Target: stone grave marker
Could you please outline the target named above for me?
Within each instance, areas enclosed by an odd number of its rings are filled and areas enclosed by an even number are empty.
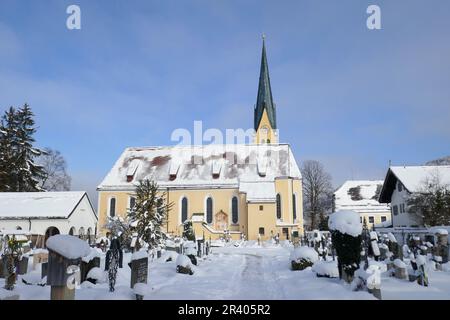
[[[144,258],[135,259],[130,261],[129,265],[131,269],[131,278],[130,287],[134,290],[134,286],[138,283],[144,283],[146,284],[148,280],[148,257],[142,257]],[[137,300],[141,300],[142,296],[138,294],[136,294],[136,296]]]
[[[79,266],[82,258],[90,253],[90,247],[86,242],[74,236],[60,234],[49,237],[46,244],[49,252],[47,274],[47,285],[51,285],[51,300],[74,300],[75,294],[75,289],[79,284]]]

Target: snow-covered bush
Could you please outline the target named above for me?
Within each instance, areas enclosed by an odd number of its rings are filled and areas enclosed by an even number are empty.
[[[176,270],[178,273],[182,273],[191,275],[193,274],[192,265],[191,259],[185,255],[183,255],[179,254],[176,260]]]
[[[360,222],[359,214],[353,211],[339,211],[332,214],[329,219],[329,228],[331,232],[333,246],[336,250],[338,258],[338,269],[340,274],[340,278],[343,278],[350,283],[356,269],[358,269],[361,256],[362,247],[361,244],[362,239],[361,235],[362,231],[362,225]]]
[[[316,261],[312,267],[312,271],[315,272],[318,277],[322,277],[335,278],[339,277],[339,271],[337,265],[335,261]]]
[[[303,270],[308,267],[310,267],[319,259],[318,254],[314,249],[309,247],[304,246],[302,247],[296,248],[292,251],[290,256],[291,266],[293,270]]]
[[[88,273],[86,277],[86,279],[90,279],[95,280],[95,283],[105,283],[107,280],[106,272],[104,272],[101,268],[97,267],[93,267]]]

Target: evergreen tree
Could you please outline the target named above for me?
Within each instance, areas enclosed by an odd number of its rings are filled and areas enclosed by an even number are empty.
[[[0,192],[12,191],[14,187],[15,168],[14,163],[14,147],[16,143],[15,139],[17,130],[17,122],[16,111],[13,107],[9,107],[11,108],[5,112],[0,121]]]
[[[18,168],[17,173],[17,180],[16,191],[24,191],[28,192],[35,191],[44,191],[39,185],[39,181],[45,174],[43,167],[38,165],[34,162],[35,158],[41,155],[42,151],[33,147],[34,140],[33,136],[36,131],[34,119],[33,120],[34,115],[29,106],[26,104],[17,111],[17,121],[18,125],[17,130],[17,153],[15,159],[15,163]]]
[[[26,103],[22,108],[16,109],[12,107],[2,116],[0,128],[0,191],[20,192],[37,191],[43,191],[39,186],[38,181],[45,173],[42,167],[38,165],[34,162],[35,158],[42,154],[42,151],[33,147],[34,140],[33,136],[36,131],[33,112]]]
[[[173,203],[167,204],[165,200],[166,194],[167,193],[159,191],[156,182],[145,179],[140,181],[136,188],[136,202],[134,207],[129,211],[128,216],[130,223],[136,225],[135,230],[138,235],[138,241],[142,240],[148,244],[150,248],[154,248],[161,244],[163,240],[166,236],[163,230],[164,226],[163,225],[166,220],[169,211]]]

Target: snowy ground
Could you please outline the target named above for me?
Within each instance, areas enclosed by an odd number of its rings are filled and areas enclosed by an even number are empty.
[[[200,261],[193,276],[175,273],[175,262],[165,262],[164,258],[155,260],[149,263],[149,281],[144,299],[255,299],[353,299],[374,299],[372,295],[366,292],[353,292],[348,285],[338,279],[318,278],[310,268],[302,271],[290,271],[289,256],[292,247],[268,246],[260,247],[250,244],[245,247],[237,247],[231,246],[219,248],[213,248],[213,253],[205,259]],[[450,299],[450,272],[430,271],[429,276],[430,287],[423,287],[414,282],[403,281],[383,274],[381,288],[383,299]],[[103,299],[135,299],[134,295],[130,287],[130,271],[128,264],[131,254],[125,254],[123,268],[119,270],[115,293],[109,293],[107,282],[89,286],[84,285],[76,291],[76,299],[98,300]],[[51,289],[47,286],[27,285],[22,283],[20,276],[14,292],[20,294],[20,299],[49,299]],[[28,278],[39,275],[37,270],[27,275]],[[0,288],[4,287],[4,279],[0,279]],[[0,296],[5,293],[4,289],[0,289]]]

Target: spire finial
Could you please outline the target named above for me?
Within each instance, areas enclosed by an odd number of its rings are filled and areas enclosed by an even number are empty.
[[[266,37],[265,33],[262,33],[262,40],[264,41]]]

